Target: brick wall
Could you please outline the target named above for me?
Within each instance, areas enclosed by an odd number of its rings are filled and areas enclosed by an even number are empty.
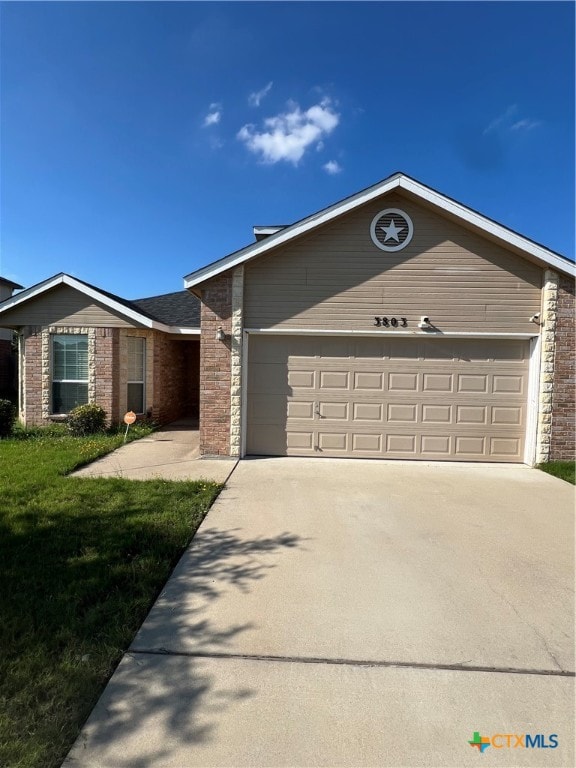
[[[198,415],[199,341],[170,340],[164,333],[155,332],[153,369],[154,373],[152,417],[159,423],[165,424],[183,417]]]
[[[576,393],[575,380],[576,376],[575,345],[575,284],[571,277],[562,275],[559,282],[558,293],[556,332],[555,364],[552,409],[551,444],[550,460],[572,460],[576,459],[575,438],[575,403]]]
[[[94,390],[95,402],[107,412],[109,423],[119,423],[119,383],[117,374],[119,358],[119,329],[113,328],[95,328],[95,353]]]
[[[228,272],[215,278],[207,283],[202,290],[201,316],[200,385],[200,452],[206,455],[230,455],[231,340],[232,320],[232,275]],[[227,336],[223,342],[216,339],[216,334],[220,325]]]
[[[42,414],[42,341],[41,328],[29,329],[29,334],[25,340],[25,369],[24,394],[25,402],[23,406],[25,425],[30,426],[45,424]]]
[[[49,333],[92,333],[93,337],[94,352],[93,359],[89,359],[89,392],[93,392],[93,400],[106,411],[109,422],[118,422],[118,382],[114,372],[117,368],[118,360],[118,342],[119,328],[98,328],[94,329],[63,327],[50,328],[32,327],[25,328],[24,365],[24,390],[23,419],[27,426],[45,425],[51,423],[49,415],[51,396],[51,379],[49,367],[49,355],[43,354],[44,350],[49,351]]]

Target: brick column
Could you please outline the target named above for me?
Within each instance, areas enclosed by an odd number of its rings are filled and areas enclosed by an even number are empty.
[[[42,405],[42,332],[40,327],[28,327],[24,333],[24,361],[22,374],[24,378],[24,392],[23,415],[24,423],[28,426],[34,426],[43,424]]]
[[[575,438],[576,416],[575,410],[576,390],[575,311],[575,283],[571,277],[562,275],[559,280],[557,295],[557,312],[555,334],[555,357],[553,389],[550,451],[550,460],[576,460]]]
[[[231,369],[232,297],[232,274],[227,272],[206,283],[202,290],[201,303],[200,395],[200,452],[205,455],[230,455]],[[220,326],[227,337],[222,341],[216,340],[216,333]]]
[[[119,329],[113,328],[95,328],[94,333],[94,344],[93,361],[95,372],[93,377],[94,401],[106,411],[109,423],[114,424],[120,422],[119,403],[119,387],[118,374],[119,352]]]
[[[536,463],[548,462],[550,455],[552,411],[553,388],[555,355],[555,334],[557,311],[558,274],[551,270],[546,270],[544,277],[541,317],[541,339],[542,343],[540,367],[540,378],[538,402],[538,420],[536,458]]]

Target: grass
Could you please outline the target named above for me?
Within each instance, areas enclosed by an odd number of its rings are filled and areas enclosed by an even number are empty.
[[[63,477],[69,471],[117,447],[123,440],[123,434],[78,438],[67,437],[60,429],[20,431],[12,438],[0,441],[0,765],[4,768],[50,768],[59,766],[126,648],[220,488],[217,484],[200,482],[133,481],[101,478],[87,479]],[[133,438],[147,430],[133,431]]]
[[[552,461],[538,465],[539,469],[572,484],[576,484],[576,463],[572,461]]]

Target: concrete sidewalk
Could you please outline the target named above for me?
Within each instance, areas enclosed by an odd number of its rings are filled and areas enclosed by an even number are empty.
[[[201,458],[199,450],[199,433],[197,421],[192,419],[183,419],[165,426],[146,437],[127,444],[107,455],[73,473],[74,477],[115,477],[136,480],[164,479],[169,480],[194,480],[203,479],[220,483],[225,482],[236,464],[236,459],[222,458]]]
[[[523,465],[499,467],[405,464],[356,460],[264,459],[240,461],[117,669],[65,763],[66,768],[151,768],[377,766],[476,766],[488,760],[491,766],[574,766],[574,487]],[[469,743],[478,731],[484,738],[498,734],[543,734],[543,748],[489,748],[482,757]],[[551,734],[557,736],[558,748],[549,748]]]

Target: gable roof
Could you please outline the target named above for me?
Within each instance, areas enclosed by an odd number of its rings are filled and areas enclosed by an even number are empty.
[[[140,299],[131,300],[131,304],[148,314],[158,321],[171,325],[200,328],[200,301],[188,291],[184,290]]]
[[[244,263],[296,238],[395,189],[403,190],[449,214],[464,223],[471,225],[486,234],[496,238],[506,245],[522,250],[542,264],[574,276],[576,272],[574,263],[565,257],[533,241],[402,173],[398,172],[372,186],[290,225],[267,237],[191,273],[184,277],[185,288],[189,290],[195,286],[227,270]]]
[[[192,334],[199,333],[199,319],[191,324],[178,322],[179,318],[184,317],[181,303],[176,307],[174,301],[172,305],[174,322],[170,320],[170,313],[165,306],[156,314],[153,308],[159,308],[161,296],[135,301],[129,301],[64,273],[60,273],[31,287],[0,303],[0,326],[2,322],[2,314],[21,304],[38,297],[60,285],[66,285],[89,297],[130,321],[151,329],[159,330],[168,333],[177,333]],[[192,300],[189,305],[198,305],[198,299],[183,291],[168,296],[187,294]],[[193,316],[195,311],[191,310],[189,314]],[[140,302],[144,302],[144,306],[140,306]],[[158,316],[163,314],[163,320]]]

